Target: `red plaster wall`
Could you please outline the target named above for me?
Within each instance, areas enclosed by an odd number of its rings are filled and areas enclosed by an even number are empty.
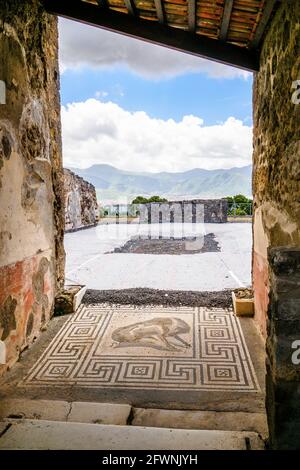
[[[5,340],[6,350],[6,365],[0,365],[0,377],[6,369],[14,364],[18,358],[18,354],[31,342],[37,337],[42,326],[46,324],[49,319],[52,309],[50,304],[48,308],[43,308],[42,304],[36,298],[33,287],[32,278],[37,274],[41,260],[44,258],[44,253],[7,266],[0,268],[0,305],[4,305],[9,296],[10,296],[18,302],[14,312],[16,327]],[[44,276],[42,291],[49,301],[54,298],[55,285],[50,264]],[[33,326],[29,335],[26,334],[28,320],[31,313],[33,313]],[[0,324],[0,338],[4,330]]]
[[[255,316],[254,318],[263,336],[266,337],[267,333],[267,315],[269,299],[269,269],[268,264],[266,259],[257,253],[255,251],[253,254],[253,272],[252,270],[255,305]]]

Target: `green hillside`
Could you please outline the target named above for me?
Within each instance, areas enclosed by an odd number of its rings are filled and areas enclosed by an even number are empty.
[[[252,167],[251,165],[239,168],[212,170],[195,169],[184,172],[172,173],[165,172],[159,173],[138,173],[120,170],[109,165],[99,164],[85,169],[69,168],[74,172],[88,181],[93,184],[96,188],[98,200],[102,203],[107,204],[115,201],[123,202],[130,201],[138,195],[142,195],[146,197],[157,194],[168,199],[197,198],[215,198],[229,196],[241,193],[249,197],[251,196],[251,179]]]

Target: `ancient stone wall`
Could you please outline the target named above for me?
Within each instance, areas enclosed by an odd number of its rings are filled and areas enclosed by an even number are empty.
[[[52,315],[55,295],[62,286],[64,279],[64,253],[62,241],[64,230],[62,190],[63,186],[62,170],[58,60],[57,53],[57,19],[45,13],[38,0],[10,1],[0,2],[0,79],[4,82],[6,90],[6,102],[0,105],[0,334],[2,357],[0,375],[16,361],[21,351],[34,340]]]
[[[199,200],[181,201],[176,201],[165,203],[154,203],[142,204],[139,206],[140,218],[140,223],[175,223],[199,223],[203,222],[208,223],[227,223],[227,218],[228,206],[227,201],[223,199],[209,200]]]
[[[64,169],[64,183],[65,205],[65,231],[72,231],[87,227],[96,225],[98,221],[98,205],[95,187],[68,169]]]
[[[300,434],[300,416],[295,407],[295,402],[299,397],[300,382],[299,377],[295,372],[298,366],[292,363],[292,340],[300,340],[299,316],[300,312],[299,265],[295,260],[299,259],[300,235],[300,106],[295,99],[296,80],[300,80],[300,2],[282,2],[270,25],[264,41],[261,56],[260,72],[256,75],[254,83],[254,151],[253,172],[254,218],[253,280],[255,296],[255,318],[263,334],[268,337],[267,344],[268,359],[267,364],[268,405],[272,445],[278,447],[293,447]],[[293,439],[289,428],[294,434]]]
[[[300,449],[300,411],[299,407],[300,399],[300,248],[286,248],[281,247],[269,249],[270,277],[271,286],[269,312],[270,323],[268,331],[267,348],[268,353],[267,398],[267,406],[269,413],[269,421],[272,440],[272,445],[277,448],[286,449]]]
[[[282,2],[265,39],[261,57],[260,72],[256,75],[254,83],[254,145],[253,178],[254,206],[254,249],[253,270],[254,284],[256,288],[256,314],[262,330],[266,334],[266,314],[268,301],[269,277],[267,254],[268,247],[281,246],[300,246],[300,232],[299,228],[300,214],[300,186],[299,182],[300,168],[300,105],[294,104],[292,98],[294,91],[293,85],[296,80],[300,80],[300,26],[299,22],[300,10],[300,2]]]

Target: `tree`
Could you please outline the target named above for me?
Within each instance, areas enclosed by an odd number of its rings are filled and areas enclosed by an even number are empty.
[[[245,196],[241,194],[240,194],[233,196],[229,196],[225,198],[227,200],[228,204],[228,214],[231,215],[252,215],[252,205],[253,201]]]
[[[245,196],[241,194],[237,194],[239,195],[234,196],[234,201],[237,203],[249,203],[249,201],[253,202],[250,200]]]
[[[168,202],[166,198],[162,198],[159,196],[158,196],[154,195],[156,196],[151,196],[148,200],[149,203],[155,202],[156,203],[164,203]]]
[[[142,196],[137,196],[132,202],[132,204],[144,204],[148,202],[147,198],[146,198]]]
[[[137,196],[132,202],[132,204],[138,204],[155,203],[167,203],[168,201],[167,199],[163,198],[159,197],[161,196],[154,195],[149,198],[146,198],[142,196]]]

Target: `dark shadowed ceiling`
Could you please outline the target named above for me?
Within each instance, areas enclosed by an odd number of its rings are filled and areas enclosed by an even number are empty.
[[[281,0],[44,0],[45,7],[48,12],[137,38],[185,52],[198,56],[207,58],[253,71],[258,70],[259,66],[259,53],[264,34],[268,24]]]

